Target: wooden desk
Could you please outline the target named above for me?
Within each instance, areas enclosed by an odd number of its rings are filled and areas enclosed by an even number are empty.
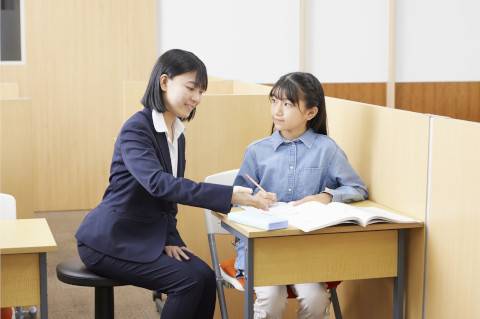
[[[40,304],[40,313],[42,319],[48,319],[46,253],[55,250],[57,246],[46,220],[42,219],[32,219],[0,220],[0,303],[1,307],[20,306],[36,305]]]
[[[403,319],[403,312],[405,281],[405,245],[407,233],[406,229],[423,227],[423,223],[394,224],[388,223],[370,225],[366,227],[347,225],[331,227],[307,233],[292,227],[275,231],[265,231],[242,225],[228,220],[225,215],[217,214],[221,221],[222,226],[231,233],[238,237],[247,240],[246,253],[244,318],[253,318],[253,286],[280,285],[303,283],[393,277],[395,281],[394,288],[394,308],[393,319]],[[359,206],[381,206],[370,201],[363,201]]]

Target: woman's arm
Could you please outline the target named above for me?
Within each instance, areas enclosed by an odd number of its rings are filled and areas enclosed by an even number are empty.
[[[205,208],[221,212],[228,212],[231,206],[232,192],[233,188],[229,186],[206,183],[199,183],[180,177],[176,178],[171,174],[166,172],[156,154],[156,150],[152,139],[147,133],[148,131],[144,124],[139,122],[130,122],[125,125],[119,137],[120,149],[122,158],[127,168],[134,178],[142,185],[145,190],[153,196],[172,202],[193,206]]]

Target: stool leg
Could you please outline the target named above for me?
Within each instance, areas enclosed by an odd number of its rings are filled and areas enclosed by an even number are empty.
[[[330,291],[331,295],[331,299],[334,310],[335,318],[338,319],[342,319],[342,316],[340,307],[337,294],[336,292],[336,288],[331,288]]]
[[[95,319],[114,319],[114,298],[113,287],[95,287]]]

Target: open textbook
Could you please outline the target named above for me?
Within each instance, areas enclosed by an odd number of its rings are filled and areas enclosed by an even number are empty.
[[[346,223],[357,224],[364,227],[370,224],[387,222],[394,223],[410,223],[418,221],[411,218],[404,216],[375,207],[357,207],[343,203],[335,202],[324,204],[314,201],[310,201],[297,206],[294,206],[289,203],[278,203],[267,211],[260,210],[252,207],[241,207],[248,212],[256,212],[287,220],[288,225],[299,229],[305,232],[308,232],[327,227]]]

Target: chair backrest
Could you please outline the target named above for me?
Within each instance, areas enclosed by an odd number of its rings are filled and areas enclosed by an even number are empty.
[[[12,195],[1,193],[0,194],[0,219],[16,219],[16,203],[15,199]]]
[[[238,172],[238,168],[233,170],[225,171],[212,175],[206,177],[205,182],[218,184],[225,185],[233,185],[234,180]],[[228,234],[228,232],[221,227],[220,220],[216,216],[212,214],[211,210],[205,209],[205,217],[207,228],[207,232],[210,234]]]

